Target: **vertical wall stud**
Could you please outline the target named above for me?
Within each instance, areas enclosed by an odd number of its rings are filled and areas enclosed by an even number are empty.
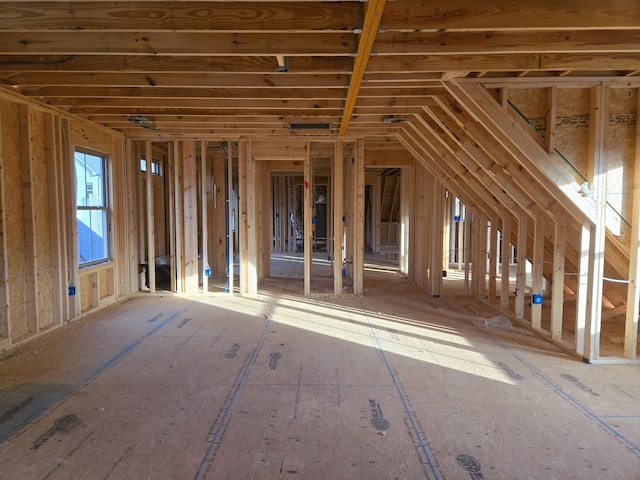
[[[343,226],[343,217],[344,213],[343,202],[343,144],[341,139],[337,139],[334,146],[333,177],[332,175],[333,185],[333,251],[332,255],[333,261],[334,295],[341,295],[343,286],[342,276],[343,262],[343,237],[344,233]]]
[[[147,264],[148,270],[147,275],[149,292],[154,293],[156,288],[155,281],[155,228],[153,194],[153,169],[152,144],[150,140],[146,140],[145,145],[146,175],[146,211],[147,233]]]
[[[543,290],[543,273],[545,228],[544,219],[540,216],[535,219],[532,271],[532,291],[533,295],[539,295],[542,300]],[[532,300],[531,313],[532,328],[541,328],[542,310],[542,303],[537,303]]]
[[[562,333],[562,325],[564,297],[565,263],[566,239],[566,222],[561,218],[556,220],[554,239],[554,253],[553,268],[552,291],[551,331],[551,335],[554,340],[560,340]]]

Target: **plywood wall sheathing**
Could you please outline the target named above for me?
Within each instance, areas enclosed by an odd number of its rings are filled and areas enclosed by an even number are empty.
[[[629,227],[632,215],[631,205],[632,195],[632,184],[635,160],[638,90],[633,88],[610,88],[608,95],[608,113],[606,162],[607,176],[607,202],[610,207],[607,212],[608,216],[607,223],[609,228],[613,228],[614,235],[618,236],[622,242],[628,245],[630,232]]]
[[[548,89],[544,88],[528,89],[517,89],[513,88],[508,90],[508,99],[525,117],[537,134],[542,138],[546,138],[547,126],[547,104]]]
[[[589,174],[588,156],[589,134],[589,90],[585,88],[562,88],[557,90],[556,127],[556,149],[587,179]],[[559,157],[557,161],[562,161]]]
[[[95,290],[97,287],[97,273],[88,273],[80,276],[80,281],[78,287],[78,294],[80,297],[80,307],[82,312],[85,312],[97,306],[95,299]]]
[[[37,318],[39,323],[38,330],[50,328],[58,319],[58,315],[54,315],[54,308],[57,303],[53,297],[59,298],[59,288],[54,294],[54,266],[51,247],[52,243],[51,220],[49,216],[58,213],[50,210],[51,202],[50,188],[54,189],[56,185],[50,175],[50,164],[54,163],[51,157],[51,150],[54,146],[49,114],[35,111],[30,114],[31,130],[42,134],[30,137],[32,160],[32,169],[33,213],[37,278],[36,282],[37,290]]]
[[[6,259],[9,302],[11,306],[11,341],[15,342],[28,336],[26,269],[26,259],[24,239],[25,225],[23,219],[22,174],[20,149],[19,108],[17,104],[0,99],[0,112],[2,116],[2,168],[4,187],[4,210],[6,222],[4,226],[6,249],[8,254]]]

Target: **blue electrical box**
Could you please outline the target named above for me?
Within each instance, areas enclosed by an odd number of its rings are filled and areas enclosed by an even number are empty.
[[[533,294],[532,299],[532,303],[536,305],[540,305],[543,304],[543,296],[539,294]]]

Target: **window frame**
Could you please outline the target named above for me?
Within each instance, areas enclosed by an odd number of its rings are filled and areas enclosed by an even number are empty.
[[[110,166],[109,155],[105,153],[82,147],[76,146],[74,149],[74,173],[75,183],[74,187],[75,196],[74,200],[75,206],[75,228],[77,263],[78,269],[84,269],[112,262],[111,212],[110,192],[111,194],[110,174],[109,170]],[[78,169],[76,157],[77,154],[87,156],[87,155],[101,159],[102,174],[100,189],[101,187],[101,198],[100,205],[80,205],[78,201]],[[83,261],[80,253],[80,234],[78,230],[79,212],[101,212],[104,247],[104,252],[102,257],[85,261]],[[83,159],[85,170],[86,170],[87,163],[85,158]],[[87,182],[85,177],[81,183],[85,185]]]

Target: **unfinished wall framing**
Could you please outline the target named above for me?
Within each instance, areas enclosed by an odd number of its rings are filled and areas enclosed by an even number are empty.
[[[0,325],[0,345],[4,350],[61,325],[94,308],[105,305],[137,290],[137,285],[132,287],[127,276],[128,254],[122,235],[125,230],[127,202],[113,199],[126,197],[127,179],[124,167],[124,137],[114,132],[11,95],[2,95],[0,102],[1,169],[0,188],[2,216],[2,292],[5,308]],[[77,146],[107,155],[111,190],[108,195],[112,202],[109,219],[111,253],[109,263],[79,270],[77,262],[76,219],[74,192],[73,152]]]
[[[0,171],[2,308],[0,340],[5,349],[141,289],[154,293],[158,286],[179,293],[211,292],[209,277],[227,277],[226,292],[234,289],[233,269],[239,257],[239,293],[255,296],[261,281],[270,276],[270,253],[301,252],[305,256],[304,294],[313,294],[313,252],[324,248],[332,264],[334,294],[365,292],[364,254],[366,249],[398,263],[398,269],[433,297],[448,295],[447,270],[462,272],[463,293],[482,298],[592,362],[637,358],[637,320],[628,316],[628,281],[637,261],[630,256],[630,246],[636,244],[632,174],[636,175],[638,88],[613,84],[485,86],[476,81],[447,81],[445,99],[430,100],[395,134],[393,158],[388,155],[389,145],[365,136],[337,140],[317,137],[261,139],[214,137],[126,139],[120,134],[16,96],[3,95],[0,102],[1,167]],[[84,269],[78,269],[75,204],[68,185],[73,185],[73,153],[78,146],[108,156],[111,261]],[[592,260],[605,251],[606,259],[597,271]],[[544,298],[543,304],[533,302],[534,295]]]

